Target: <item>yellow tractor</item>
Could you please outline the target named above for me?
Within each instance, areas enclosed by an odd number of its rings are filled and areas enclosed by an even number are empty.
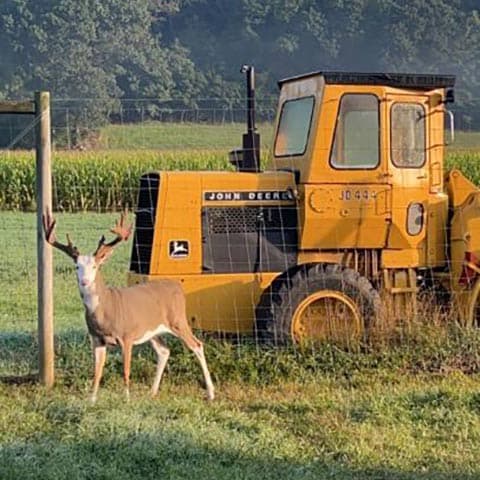
[[[149,172],[141,177],[129,278],[130,284],[167,277],[181,281],[187,297],[187,312],[193,327],[207,331],[241,333],[254,332],[277,344],[327,340],[344,342],[364,338],[385,304],[414,307],[419,291],[434,287],[448,296],[466,325],[478,324],[480,318],[476,310],[480,288],[480,232],[480,191],[458,171],[444,171],[445,126],[453,137],[453,118],[445,106],[453,100],[453,75],[316,72],[281,80],[272,159],[266,171],[260,171],[260,139],[254,123],[254,70],[246,65],[248,121],[242,149],[230,152],[230,159],[239,171],[169,172]]]

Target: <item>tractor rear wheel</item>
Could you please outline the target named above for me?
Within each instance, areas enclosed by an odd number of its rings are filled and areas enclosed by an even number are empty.
[[[273,281],[269,288],[265,290],[256,309],[256,328],[261,339],[268,343],[276,345],[301,344],[320,342],[331,342],[346,348],[357,346],[365,337],[369,327],[371,327],[380,306],[380,296],[368,279],[360,275],[354,270],[334,264],[303,265],[292,272],[286,272]]]

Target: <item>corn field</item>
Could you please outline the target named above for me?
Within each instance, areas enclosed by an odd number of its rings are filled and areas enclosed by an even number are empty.
[[[81,211],[115,211],[126,205],[135,206],[139,178],[143,173],[153,170],[232,170],[228,161],[226,152],[214,149],[206,150],[191,149],[193,150],[98,150],[82,152],[72,151],[58,151],[53,156],[53,201],[55,210],[72,212]],[[34,153],[25,151],[0,152],[0,210],[29,211],[35,210],[35,162]],[[474,184],[480,184],[480,152],[451,152],[447,157],[446,168],[459,168]]]

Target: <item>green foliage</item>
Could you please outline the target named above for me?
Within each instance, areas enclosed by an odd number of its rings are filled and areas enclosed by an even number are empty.
[[[88,210],[101,211],[116,210],[126,205],[135,206],[140,176],[150,170],[232,170],[226,153],[237,145],[246,126],[239,124],[226,124],[222,126],[152,122],[140,125],[110,125],[101,130],[99,143],[106,150],[78,151],[55,151],[53,157],[53,202],[55,211],[81,211]],[[35,162],[33,152],[0,152],[0,209],[35,210]],[[260,124],[259,128],[264,136],[263,145],[269,146],[273,129],[270,124]],[[264,151],[264,159],[269,155]]]
[[[2,68],[0,72],[0,97],[30,97],[34,89],[51,90],[54,103],[55,136],[58,144],[76,145],[96,136],[99,127],[109,121],[137,121],[145,117],[158,120],[161,102],[173,110],[187,107],[235,109],[240,112],[244,107],[244,82],[238,70],[241,63],[254,63],[257,68],[257,104],[265,117],[276,102],[276,80],[286,76],[316,70],[404,71],[453,73],[458,76],[457,108],[462,127],[467,129],[480,125],[480,56],[480,17],[477,1],[417,0],[402,3],[385,0],[357,0],[352,2],[317,0],[187,0],[183,1],[121,0],[6,0],[0,3],[0,44],[2,48]],[[9,120],[0,119],[0,144],[7,146],[21,129],[3,130]],[[17,147],[26,147],[27,143],[18,142]],[[126,102],[129,109],[121,110]]]
[[[175,34],[190,50],[194,62],[205,71],[215,71],[227,82],[238,82],[237,66],[231,64],[231,58],[247,59],[256,65],[260,75],[258,81],[260,97],[274,92],[272,87],[279,78],[315,70],[384,71],[397,71],[455,73],[458,77],[458,107],[461,111],[465,127],[479,125],[480,79],[479,75],[480,21],[478,2],[464,2],[444,0],[418,0],[400,3],[387,0],[360,0],[352,2],[317,0],[244,0],[232,3],[228,0],[195,0],[183,3],[183,8],[171,20]],[[195,18],[196,29],[191,26],[190,18]],[[170,38],[167,30],[166,39]]]
[[[473,153],[454,153],[447,157],[447,168],[456,168],[462,171],[474,184],[479,185],[480,183],[480,154],[471,152]]]
[[[199,91],[195,81],[196,73],[187,51],[177,42],[170,48],[161,45],[161,32],[153,32],[155,22],[159,21],[154,3],[149,1],[106,1],[92,0],[81,2],[73,0],[10,0],[0,5],[0,29],[3,41],[2,50],[10,63],[0,73],[0,83],[4,85],[1,96],[30,96],[33,89],[51,90],[60,120],[64,120],[61,114],[67,108],[71,113],[69,120],[70,134],[74,143],[78,143],[89,133],[105,123],[119,108],[118,97],[137,98],[167,98],[181,89],[183,99],[187,100],[198,95]]]
[[[135,125],[109,126],[101,131],[99,144],[109,149],[86,151],[55,151],[53,158],[53,201],[55,211],[100,211],[117,210],[126,205],[135,206],[139,179],[142,174],[151,170],[233,170],[228,161],[227,152],[237,144],[244,126],[239,124],[227,124],[223,127],[206,125],[184,124],[166,124],[154,122],[139,126]],[[0,210],[35,210],[35,165],[33,152],[0,152]],[[477,134],[464,134],[460,133],[455,145],[447,156],[446,164],[448,168],[456,167],[463,171],[474,183],[480,184],[480,156],[477,150],[480,143]],[[272,127],[268,124],[259,124],[263,136],[262,144],[267,148],[271,145]],[[268,160],[269,151],[263,150],[262,155],[264,165]]]
[[[187,150],[158,152],[146,150],[136,151],[125,151],[107,150],[91,152],[58,152],[54,155],[52,172],[53,180],[53,204],[55,210],[68,211],[81,211],[90,210],[101,211],[121,209],[125,205],[135,206],[137,197],[137,192],[140,176],[149,170],[217,170],[230,168],[224,152]],[[33,154],[22,152],[0,155],[0,209],[31,210],[35,208],[35,164]]]
[[[478,397],[473,380],[457,375],[433,379],[400,374],[388,380],[385,376],[364,374],[357,378],[357,387],[324,376],[311,383],[290,382],[265,388],[221,384],[218,401],[208,405],[200,399],[197,384],[172,385],[166,378],[159,400],[149,400],[146,385],[135,386],[130,403],[123,399],[120,382],[110,382],[103,388],[97,406],[88,405],[83,385],[58,386],[50,394],[35,386],[0,386],[2,406],[1,426],[0,473],[2,479],[56,479],[79,478],[155,479],[161,474],[167,478],[275,479],[282,478],[307,480],[330,478],[341,480],[393,479],[400,480],[473,480],[479,473],[477,454],[479,444]]]

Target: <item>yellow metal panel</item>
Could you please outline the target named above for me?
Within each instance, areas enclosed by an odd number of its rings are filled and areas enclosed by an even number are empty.
[[[201,220],[200,211],[201,199],[200,194],[201,176],[177,172],[166,172],[161,174],[157,208],[157,216],[152,250],[151,273],[161,272],[166,275],[180,273],[189,273],[200,272],[201,266]],[[171,241],[188,241],[190,246],[190,254],[183,258],[171,258],[169,254],[169,245]]]
[[[387,131],[391,132],[391,109],[395,103],[410,103],[422,105],[425,111],[425,143],[426,147],[424,164],[418,168],[395,165],[391,157],[391,138],[389,133],[387,141],[387,147],[389,160],[389,181],[392,185],[392,223],[388,238],[388,248],[393,249],[417,249],[417,260],[402,266],[421,265],[426,264],[426,214],[423,218],[423,227],[418,235],[409,235],[407,228],[407,216],[409,205],[416,202],[423,206],[424,211],[428,211],[428,201],[431,183],[430,158],[431,153],[428,147],[431,141],[430,129],[429,100],[428,95],[421,95],[413,91],[404,91],[396,89],[388,89],[386,103],[387,113]]]
[[[447,259],[448,242],[447,233],[448,203],[448,197],[445,193],[430,194],[426,213],[427,231],[427,266],[432,267],[440,266],[444,265]]]
[[[420,203],[425,207],[428,196],[428,192],[427,187],[417,189],[413,188],[401,188],[401,185],[394,185],[392,189],[392,224],[390,228],[388,239],[388,248],[397,249],[403,248],[407,249],[412,248],[425,248],[420,245],[426,240],[426,230],[425,212],[423,219],[423,225],[422,229],[418,235],[410,235],[407,230],[407,215],[409,205],[413,203]]]
[[[450,206],[455,208],[463,204],[469,195],[474,192],[479,191],[475,184],[468,180],[460,171],[456,169],[452,169],[447,173],[446,184],[446,190],[448,194],[450,201]]]
[[[404,249],[398,250],[386,249],[382,251],[381,262],[381,266],[384,268],[389,268],[393,269],[398,268],[409,268],[418,267],[422,259],[423,261],[423,254],[421,250],[415,249]]]
[[[344,256],[344,252],[332,252],[310,251],[299,251],[297,262],[300,266],[302,264],[315,263],[341,263]]]
[[[237,206],[261,204],[266,206],[284,204],[293,202],[296,195],[296,188],[293,174],[289,172],[280,172],[271,171],[262,173],[202,172],[196,173],[197,177],[201,178],[201,192],[197,192],[202,201],[202,205],[207,206]],[[247,196],[247,200],[241,202],[233,196],[234,193],[252,193],[251,197]],[[290,194],[278,196],[278,192],[287,192]],[[212,194],[217,192],[217,197]],[[253,192],[259,193],[255,196]]]
[[[390,217],[390,209],[388,203],[388,185],[369,185],[352,183],[347,185],[330,184],[320,187],[312,185],[305,185],[300,191],[302,201],[300,205],[302,227],[300,241],[300,249],[306,249],[380,248],[385,246],[388,229],[388,221]]]
[[[465,252],[471,252],[478,258],[480,258],[480,192],[477,191],[469,195],[462,205],[455,209],[451,222],[451,253],[452,289],[459,289],[459,281],[461,274],[465,257]]]
[[[430,141],[427,145],[429,155],[430,167],[430,191],[433,193],[443,192],[444,150],[444,114],[445,108],[442,102],[443,98],[443,90],[437,90],[429,94],[429,106],[430,110],[429,119],[429,129]]]
[[[251,274],[222,274],[181,277],[182,284],[187,297],[187,310],[188,318],[192,319],[192,325],[196,328],[209,331],[238,332],[252,332],[254,323],[254,311],[262,292],[279,273],[270,273],[261,275]]]

